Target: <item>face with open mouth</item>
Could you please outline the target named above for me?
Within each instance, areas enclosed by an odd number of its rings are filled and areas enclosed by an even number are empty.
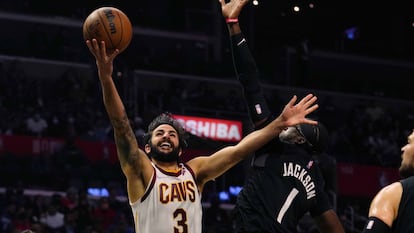
[[[181,150],[179,144],[179,139],[177,131],[171,125],[167,124],[162,124],[155,129],[152,135],[151,139],[149,143],[149,148],[147,152],[153,159],[164,162],[172,162],[178,160],[181,153]]]

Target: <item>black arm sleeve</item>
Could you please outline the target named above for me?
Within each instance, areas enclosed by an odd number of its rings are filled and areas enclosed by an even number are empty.
[[[248,110],[251,121],[255,124],[258,129],[262,127],[266,124],[258,125],[256,123],[268,118],[271,114],[262,90],[259,79],[259,73],[254,59],[250,51],[245,38],[243,34],[242,33],[235,35],[231,36],[231,49],[233,58],[233,62],[237,77],[241,84],[243,88],[243,93],[244,97]]]
[[[362,233],[391,233],[391,228],[385,223],[380,219],[372,216],[371,218],[370,216],[363,230],[362,229]]]

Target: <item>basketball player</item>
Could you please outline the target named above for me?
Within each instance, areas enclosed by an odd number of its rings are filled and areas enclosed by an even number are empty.
[[[252,162],[252,174],[248,179],[238,196],[234,210],[236,227],[236,232],[241,233],[254,232],[291,233],[296,232],[300,219],[308,213],[313,217],[320,232],[325,233],[344,233],[343,227],[324,189],[324,180],[315,158],[319,154],[323,153],[327,145],[327,131],[319,122],[317,125],[301,124],[288,127],[279,134],[279,140],[273,140],[256,152]],[[260,85],[259,76],[255,61],[249,50],[246,39],[242,33],[238,20],[239,15],[243,7],[247,4],[248,0],[231,0],[227,3],[223,0],[218,0],[221,4],[222,14],[226,21],[230,36],[233,60],[237,77],[242,86],[244,98],[252,121],[256,129],[266,127],[273,117],[266,102],[265,97]]]
[[[317,124],[314,120],[306,119],[305,116],[317,109],[316,98],[311,93],[295,104],[297,97],[293,96],[280,115],[263,129],[253,132],[240,141],[237,145],[226,147],[209,156],[198,156],[184,164],[179,159],[185,145],[184,128],[168,114],[162,114],[157,117],[149,124],[145,144],[141,150],[139,146],[125,111],[124,106],[112,78],[114,58],[119,54],[119,49],[110,55],[106,54],[105,43],[93,39],[85,42],[95,58],[100,82],[103,94],[104,105],[114,130],[115,141],[120,165],[127,181],[127,193],[134,217],[136,232],[143,233],[164,233],[168,232],[193,233],[202,233],[202,215],[201,196],[205,183],[218,177],[260,147],[279,134],[284,128],[302,123]]]
[[[379,191],[374,198],[371,203],[368,216],[369,218],[365,227],[361,233],[410,233],[414,232],[414,215],[412,212],[414,208],[414,129],[408,137],[407,144],[401,148],[402,152],[402,160],[399,169],[400,176],[404,179],[386,186]]]

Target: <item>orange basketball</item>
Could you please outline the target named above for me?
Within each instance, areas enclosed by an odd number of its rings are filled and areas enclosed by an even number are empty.
[[[131,23],[127,15],[120,10],[116,8],[112,7],[102,7],[93,11],[85,20],[83,24],[83,36],[85,40],[90,40],[94,38],[99,42],[101,41],[105,41],[107,52],[109,54],[113,53],[116,48],[121,52],[125,50],[130,43],[132,39],[133,31]]]

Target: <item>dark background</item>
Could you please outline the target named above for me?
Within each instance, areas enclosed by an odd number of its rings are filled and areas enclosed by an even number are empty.
[[[240,20],[244,32],[261,71],[265,83],[345,92],[387,96],[395,98],[412,99],[411,93],[400,92],[409,81],[412,73],[414,30],[413,25],[412,4],[407,1],[388,2],[356,1],[282,1],[261,0],[257,7],[250,2],[242,13]],[[232,77],[233,72],[229,50],[227,33],[218,2],[213,0],[206,1],[170,0],[151,1],[145,0],[134,3],[123,1],[22,1],[5,1],[0,6],[4,13],[20,13],[44,17],[41,18],[11,21],[9,16],[3,15],[0,22],[4,31],[1,50],[7,53],[78,61],[85,62],[90,58],[81,34],[82,21],[91,12],[100,6],[109,5],[120,8],[129,16],[134,27],[134,38],[129,48],[122,57],[127,65],[133,68],[145,69],[219,77]],[[25,36],[36,28],[48,35],[48,39],[37,38],[26,44],[15,37],[21,32]],[[59,54],[62,44],[68,48],[69,53],[64,56]],[[348,38],[348,30],[354,30],[352,39]],[[292,6],[299,6],[302,11],[294,12]],[[43,47],[48,47],[47,51],[38,51]]]

